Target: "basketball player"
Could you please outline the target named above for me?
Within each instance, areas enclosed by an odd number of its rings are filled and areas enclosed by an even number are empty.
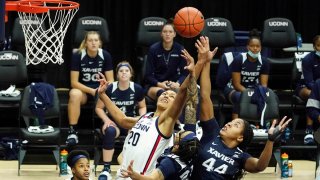
[[[195,134],[196,130],[195,126],[197,118],[196,114],[198,101],[198,92],[197,83],[194,75],[190,80],[187,90],[187,99],[185,111],[185,122],[184,129],[177,133],[176,134],[174,140],[174,146],[167,149],[165,151],[157,160],[156,170],[155,168],[150,175],[142,175],[133,170],[133,161],[131,161],[127,169],[123,169],[120,174],[124,177],[129,177],[132,179],[141,179],[168,180],[189,179],[191,175],[193,167],[193,161],[196,160],[196,157],[199,146],[199,142]],[[208,56],[209,60],[213,57]],[[186,131],[186,129],[190,130],[192,131]]]
[[[92,100],[99,85],[96,77],[97,77],[98,72],[102,72],[106,76],[107,80],[111,82],[114,80],[113,75],[113,69],[112,60],[110,55],[106,50],[101,49],[102,43],[100,36],[97,31],[89,31],[86,35],[79,48],[78,51],[73,54],[71,65],[70,79],[72,88],[69,93],[68,112],[69,124],[70,126],[68,134],[69,134],[66,141],[67,145],[74,145],[78,143],[77,126],[80,114],[80,106],[86,103],[90,99]]]
[[[302,76],[303,78],[297,83],[296,94],[302,99],[306,101],[310,97],[311,91],[315,85],[315,81],[320,78],[320,35],[316,35],[313,39],[313,45],[314,51],[305,56],[302,60]],[[306,127],[304,140],[304,144],[314,144],[313,129],[314,129],[313,124],[315,118],[311,117],[307,113],[306,122]]]
[[[124,143],[123,152],[123,161],[120,168],[125,170],[133,159],[135,163],[134,170],[142,174],[150,174],[155,167],[156,160],[164,150],[164,149],[168,147],[170,137],[172,136],[174,125],[185,103],[186,97],[186,90],[189,83],[189,78],[193,77],[193,71],[195,71],[196,78],[198,76],[204,63],[208,61],[207,56],[207,51],[202,44],[208,44],[209,42],[207,37],[200,37],[196,44],[198,51],[198,61],[194,69],[194,60],[186,50],[182,50],[182,55],[186,60],[188,66],[184,67],[191,72],[180,87],[178,93],[171,90],[167,90],[160,95],[157,102],[157,108],[155,113],[148,113],[139,119],[126,117],[112,102],[104,92],[107,85],[108,84],[101,73],[99,73],[103,79],[100,80],[99,95],[100,99],[105,103],[108,111],[120,126],[131,130]],[[121,176],[118,170],[118,179]]]
[[[198,154],[197,161],[195,161],[192,179],[198,180],[201,179],[240,179],[243,174],[243,170],[253,173],[263,171],[268,165],[272,154],[273,144],[275,139],[280,137],[283,131],[291,120],[292,119],[286,120],[285,116],[276,127],[276,121],[274,120],[268,132],[268,140],[259,158],[254,158],[244,151],[250,142],[253,136],[253,131],[247,121],[238,118],[233,120],[220,129],[218,124],[214,116],[214,111],[212,102],[210,96],[211,91],[210,74],[210,64],[208,61],[202,70],[200,82],[200,92],[201,98],[200,105],[201,109],[200,116],[200,125],[203,131],[203,135],[200,141],[201,147]]]
[[[257,30],[255,29],[250,32],[248,41],[247,46],[248,51],[245,55],[241,54],[236,56],[231,65],[232,73],[232,79],[225,89],[224,92],[225,97],[229,98],[230,101],[233,105],[233,113],[232,118],[234,119],[238,117],[241,92],[242,92],[247,88],[253,88],[257,85],[261,85],[267,88],[268,81],[269,67],[269,63],[267,59],[260,54],[261,50],[261,41]]]
[[[130,64],[126,61],[123,61],[118,64],[116,68],[117,78],[118,81],[114,82],[107,87],[106,93],[115,104],[125,115],[129,117],[133,117],[137,116],[136,112],[136,108],[138,108],[138,112],[140,116],[146,114],[146,107],[143,88],[138,84],[131,81],[131,77],[133,76],[133,70]],[[99,179],[104,179],[101,177],[111,177],[110,172],[110,166],[112,159],[114,151],[114,146],[115,140],[119,135],[126,136],[128,130],[120,127],[113,120],[111,116],[111,120],[108,115],[105,111],[105,106],[103,102],[99,99],[96,106],[96,112],[100,119],[101,118],[104,123],[102,128],[103,138],[103,157],[104,167],[102,172],[99,177]]]
[[[184,59],[180,55],[182,50],[184,49],[182,45],[174,41],[174,39],[176,36],[176,32],[172,23],[173,22],[169,22],[164,25],[162,29],[161,34],[162,41],[156,43],[150,46],[149,51],[147,57],[146,70],[144,80],[146,87],[147,95],[155,101],[161,94],[163,92],[170,89],[173,90],[177,89],[186,77],[187,76],[187,72],[184,68],[186,64]]]
[[[68,166],[71,168],[72,173],[73,177],[69,180],[89,180],[90,172],[90,158],[88,152],[83,150],[73,150],[68,154],[67,161]]]

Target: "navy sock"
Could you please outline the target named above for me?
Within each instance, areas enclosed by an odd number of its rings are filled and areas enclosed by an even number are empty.
[[[110,172],[110,168],[111,162],[104,162],[104,166],[103,171],[105,171]]]
[[[70,124],[69,129],[71,133],[77,132],[77,124],[75,125],[71,125]]]

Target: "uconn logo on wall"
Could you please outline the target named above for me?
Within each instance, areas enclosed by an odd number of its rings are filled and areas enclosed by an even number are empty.
[[[148,21],[144,21],[144,26],[163,26],[164,25],[164,21],[149,20]]]
[[[83,20],[81,21],[82,25],[102,25],[102,21],[100,20],[86,19],[87,20]]]
[[[19,60],[19,55],[12,53],[3,53],[5,54],[0,54],[0,60]]]
[[[281,26],[286,27],[284,26],[289,26],[289,23],[285,21],[271,21],[267,24],[269,24],[269,26]]]
[[[226,27],[227,26],[227,22],[221,21],[218,19],[212,19],[212,20],[207,22],[207,26],[219,26]]]

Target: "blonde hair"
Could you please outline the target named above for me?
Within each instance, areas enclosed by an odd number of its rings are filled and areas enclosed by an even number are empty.
[[[101,48],[102,44],[102,42],[100,34],[96,31],[88,31],[85,36],[78,49],[80,53],[83,49],[86,49],[86,45],[85,45],[89,35],[93,35],[97,34],[100,42],[99,48]]]
[[[116,74],[117,74],[120,68],[120,67],[124,66],[128,67],[131,73],[131,79],[134,75],[134,72],[132,67],[129,62],[124,60],[124,61],[119,62],[116,67]]]

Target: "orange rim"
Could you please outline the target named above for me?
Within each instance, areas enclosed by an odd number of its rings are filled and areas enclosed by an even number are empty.
[[[65,10],[74,9],[79,7],[79,3],[78,3],[71,1],[51,0],[23,0],[19,1],[7,1],[6,4],[6,11],[14,11],[30,13],[42,13],[47,12],[50,10]],[[63,5],[60,7],[56,6],[58,5]],[[48,6],[48,5],[52,5],[53,6]],[[46,6],[43,5],[47,4],[46,5]]]

